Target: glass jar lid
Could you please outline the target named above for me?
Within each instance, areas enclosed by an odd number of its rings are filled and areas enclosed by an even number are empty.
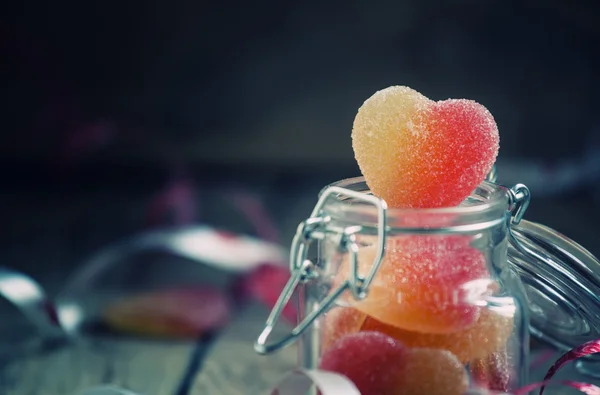
[[[531,335],[560,349],[567,350],[588,341],[600,338],[600,261],[579,244],[556,231],[543,225],[523,220],[518,224],[511,225],[511,240],[508,251],[508,261],[515,269],[524,284],[529,304]]]

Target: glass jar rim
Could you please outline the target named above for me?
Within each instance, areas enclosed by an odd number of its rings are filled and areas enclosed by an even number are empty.
[[[496,226],[505,221],[509,212],[510,200],[508,189],[500,185],[484,180],[460,206],[436,208],[387,208],[387,215],[388,227],[408,231],[417,231],[424,228],[429,230],[455,228],[456,230],[463,229],[463,231],[485,229]],[[323,210],[327,215],[337,220],[341,220],[364,226],[377,226],[377,209],[374,205],[361,204],[342,194],[338,194],[331,197],[328,202],[324,205]],[[340,180],[328,185],[320,191],[320,196],[327,188],[337,187],[372,195],[363,177],[355,177]]]

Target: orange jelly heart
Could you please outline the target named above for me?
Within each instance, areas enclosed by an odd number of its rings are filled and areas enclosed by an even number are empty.
[[[467,363],[473,359],[486,357],[505,346],[507,340],[512,332],[513,324],[512,318],[506,317],[487,310],[482,310],[477,322],[467,329],[447,334],[433,334],[408,331],[384,324],[372,318],[366,318],[361,330],[372,330],[384,333],[401,341],[407,346],[416,347],[424,347],[448,350],[458,357],[462,362]]]
[[[405,86],[394,86],[378,91],[363,103],[353,122],[352,141],[355,157],[368,186],[374,194],[386,200],[389,207],[400,208],[420,208],[449,207],[458,205],[483,181],[495,162],[499,148],[499,134],[494,118],[485,107],[471,100],[453,99],[436,102]]]
[[[439,349],[450,351],[461,361],[465,364],[475,360],[483,359],[503,349],[512,331],[513,325],[513,319],[487,310],[483,310],[477,322],[467,329],[449,334],[431,334],[404,330],[381,322],[353,308],[344,307],[332,310],[333,315],[328,313],[325,319],[322,344],[323,350],[327,350],[334,342],[343,336],[360,331],[374,331],[385,334],[400,341],[406,346]]]
[[[481,308],[477,306],[469,288],[470,284],[489,277],[484,256],[480,250],[470,246],[470,238],[464,236],[413,235],[389,238],[384,259],[370,287],[367,297],[361,301],[356,301],[349,295],[345,298],[347,303],[366,314],[384,323],[407,330],[435,334],[450,333],[466,329],[477,321]],[[366,275],[376,255],[376,250],[372,245],[360,249],[358,254],[359,270],[360,275]],[[337,282],[349,277],[349,265],[347,260],[342,262],[337,275]]]

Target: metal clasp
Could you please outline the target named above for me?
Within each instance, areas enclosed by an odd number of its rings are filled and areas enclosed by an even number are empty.
[[[530,191],[526,185],[522,184],[516,184],[508,190],[509,194],[509,210],[513,215],[511,221],[511,225],[518,225],[522,219],[529,205],[530,201],[531,195]]]
[[[347,290],[350,290],[354,298],[358,300],[364,299],[368,293],[368,289],[382,262],[385,252],[387,225],[387,205],[385,201],[375,196],[335,186],[331,186],[323,191],[309,218],[300,224],[292,242],[290,257],[290,263],[291,277],[278,299],[273,309],[267,319],[263,330],[254,344],[254,348],[257,353],[266,354],[284,347],[292,343]],[[288,303],[299,284],[318,278],[319,274],[315,267],[314,263],[307,259],[310,246],[315,240],[322,240],[330,233],[340,234],[339,250],[349,253],[350,261],[350,276],[332,292],[322,300],[318,307],[308,315],[288,334],[278,340],[268,343],[269,338],[279,319],[284,307]],[[371,267],[366,276],[361,276],[358,272],[358,248],[355,235],[363,229],[359,226],[347,227],[341,231],[330,228],[331,218],[323,214],[323,207],[331,195],[342,196],[373,205],[377,208],[378,221],[377,228],[377,254]]]
[[[513,217],[509,220],[508,229],[509,239],[514,248],[522,254],[534,261],[547,263],[548,259],[540,254],[535,248],[532,248],[519,240],[515,235],[513,228],[514,225],[518,225],[521,221],[530,203],[531,195],[528,187],[523,184],[517,184],[509,189],[509,209]]]
[[[529,205],[531,197],[530,191],[526,185],[522,184],[517,184],[508,189],[509,197],[509,209],[511,216],[508,220],[508,229],[509,239],[512,245],[519,251],[525,255],[536,259],[540,259],[539,255],[525,246],[516,238],[512,227],[520,223]]]

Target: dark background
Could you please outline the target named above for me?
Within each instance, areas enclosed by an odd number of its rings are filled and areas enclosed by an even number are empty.
[[[329,182],[358,174],[351,147],[350,130],[357,109],[373,92],[391,85],[408,85],[435,99],[468,97],[483,103],[494,115],[501,131],[501,160],[538,161],[551,170],[568,158],[582,159],[599,129],[599,1],[496,1],[455,0],[349,1],[261,2],[143,1],[129,0],[117,2],[53,1],[10,2],[0,14],[1,90],[0,169],[2,173],[0,263],[30,272],[52,288],[59,287],[66,273],[87,254],[113,241],[146,228],[152,199],[178,180],[184,180],[202,209],[198,219],[233,231],[252,233],[252,229],[222,202],[221,192],[231,186],[242,187],[260,197],[278,222],[281,243],[288,244],[297,223],[308,215],[320,187]],[[554,226],[599,254],[597,222],[600,217],[597,200],[599,177],[558,194],[534,198],[528,217]]]

